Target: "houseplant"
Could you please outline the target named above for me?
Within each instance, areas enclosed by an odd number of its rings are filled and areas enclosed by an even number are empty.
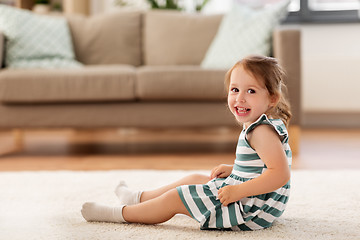
[[[40,14],[46,14],[50,12],[50,1],[48,0],[34,0],[35,4],[32,9],[33,11],[34,12]]]
[[[115,6],[124,7],[136,7],[145,9],[152,8],[150,9],[179,10],[186,10],[185,1],[183,0],[129,0],[114,0],[114,2],[113,2]],[[205,5],[210,1],[208,0],[192,0],[193,2],[192,6],[190,8],[198,12],[202,10]]]
[[[160,0],[147,0],[150,4],[152,9],[167,9],[182,10],[181,3],[183,2],[180,0],[165,0],[165,2]],[[197,11],[201,11],[204,6],[210,1],[208,0],[192,0],[195,1],[195,10]]]

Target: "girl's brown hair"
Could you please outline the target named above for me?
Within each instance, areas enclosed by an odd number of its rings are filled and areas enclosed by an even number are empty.
[[[230,80],[232,72],[235,68],[242,66],[247,72],[251,74],[255,77],[257,81],[261,81],[265,86],[269,93],[271,97],[275,96],[279,99],[277,104],[265,113],[275,118],[279,118],[283,120],[287,127],[292,115],[290,110],[290,106],[289,101],[284,97],[287,92],[287,88],[284,82],[284,78],[285,74],[284,71],[275,58],[257,55],[253,55],[245,58],[238,62],[226,73],[225,78],[225,84],[227,92],[229,91]]]

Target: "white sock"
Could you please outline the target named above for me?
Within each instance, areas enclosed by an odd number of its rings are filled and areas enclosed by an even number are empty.
[[[115,189],[115,193],[119,199],[120,200],[120,204],[128,205],[132,205],[140,203],[140,201],[141,195],[143,191],[137,191],[129,189],[125,181],[121,181]]]
[[[104,222],[110,222],[121,223],[126,222],[123,217],[122,212],[124,205],[123,205],[119,207],[111,207],[99,204],[92,202],[88,202],[83,204],[81,212],[83,217],[89,222],[93,221]]]

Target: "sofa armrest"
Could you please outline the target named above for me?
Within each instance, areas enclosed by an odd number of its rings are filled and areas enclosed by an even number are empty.
[[[5,47],[5,36],[0,30],[0,69],[4,66],[3,61],[4,61]]]
[[[291,106],[293,116],[291,120],[291,124],[301,126],[301,59],[301,32],[299,28],[292,27],[286,26],[282,26],[274,30],[273,37],[273,51],[274,57],[278,59],[280,64],[282,65],[286,73],[286,82],[288,89],[288,94]]]

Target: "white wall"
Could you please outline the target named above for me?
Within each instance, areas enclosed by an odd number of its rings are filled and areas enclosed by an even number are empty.
[[[302,35],[302,99],[304,112],[355,112],[360,113],[360,24],[323,24],[319,25],[301,25]]]

